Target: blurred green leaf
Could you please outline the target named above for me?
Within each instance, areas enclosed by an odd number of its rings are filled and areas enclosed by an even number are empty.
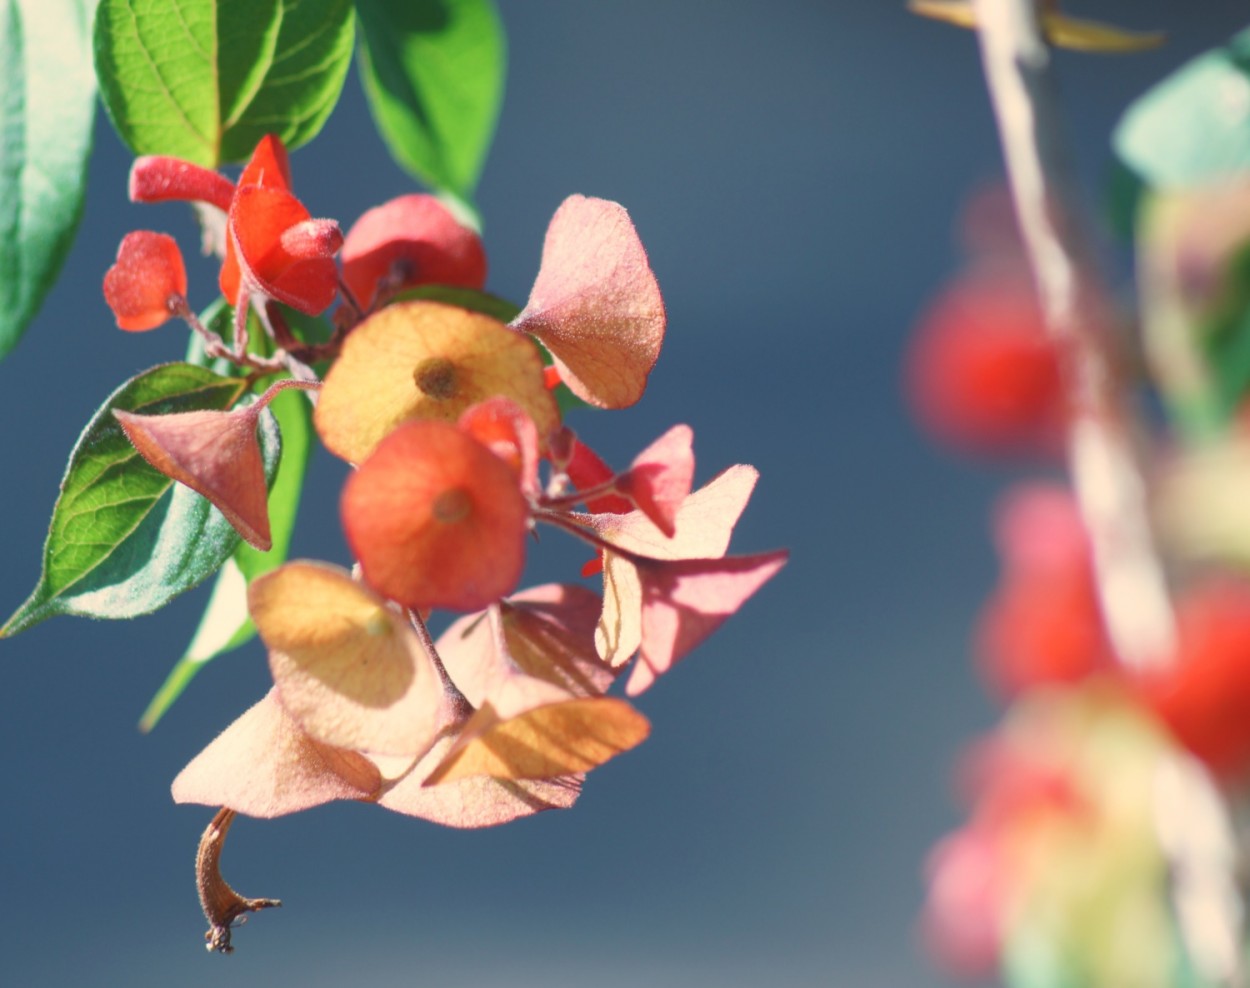
[[[1114,131],[1113,144],[1118,158],[1140,181],[1153,188],[1171,188],[1197,185],[1250,168],[1250,29],[1234,36],[1228,44],[1192,60],[1146,92],[1128,108]]]
[[[248,642],[256,634],[247,609],[247,585],[252,579],[279,566],[286,560],[314,438],[310,406],[305,393],[288,389],[276,396],[269,406],[278,421],[282,442],[281,462],[269,496],[270,521],[273,544],[269,552],[262,552],[241,541],[219,573],[204,614],[190,644],[150,702],[138,723],[142,731],[150,731],[207,662]]]
[[[362,82],[376,125],[393,158],[405,170],[428,185],[470,204],[494,131],[502,97],[506,67],[506,43],[500,18],[491,0],[355,0],[361,27],[360,64]]]
[[[135,153],[172,155],[208,167],[245,160],[263,135],[275,132],[290,149],[306,143],[318,133],[338,99],[350,63],[355,23],[349,0],[101,0],[95,27],[95,61],[103,100],[118,134]]]
[[[89,63],[90,22],[95,0],[0,0],[0,129],[4,136],[0,143],[0,272],[0,358],[15,346],[55,280],[81,218],[95,107],[95,81]]]
[[[200,495],[166,477],[147,464],[132,447],[111,411],[116,408],[150,415],[230,407],[242,395],[247,383],[183,363],[162,365],[138,375],[113,393],[92,418],[73,450],[54,510],[44,551],[43,571],[34,592],[0,630],[0,637],[12,635],[50,617],[64,613],[116,620],[154,611],[215,572],[239,544],[239,536],[216,508]],[[272,415],[261,416],[261,441],[268,475],[272,478],[280,452],[277,427]]]

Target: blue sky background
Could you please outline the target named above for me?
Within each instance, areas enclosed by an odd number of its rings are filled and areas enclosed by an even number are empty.
[[[994,574],[985,512],[1010,472],[947,458],[916,433],[899,401],[899,358],[915,314],[960,261],[952,224],[962,198],[1001,171],[972,35],[910,17],[897,2],[500,0],[511,44],[508,97],[480,193],[493,291],[523,301],[536,271],[547,219],[570,192],[617,199],[630,209],[667,298],[670,334],[647,396],[634,410],[577,419],[588,440],[621,464],[675,421],[693,425],[701,480],[736,461],[756,464],[763,476],[734,543],[739,552],[790,546],[792,564],[703,648],[641,699],[655,730],[645,746],[593,774],[577,807],[486,832],[454,832],[363,805],[336,805],[273,822],[238,821],[226,853],[225,876],[245,894],[282,896],[286,907],[253,919],[231,959],[205,955],[191,873],[195,844],[212,811],[172,805],[167,785],[182,765],[268,687],[258,644],[212,664],[150,737],[133,726],[197,621],[206,593],[192,592],[156,616],[118,624],[59,618],[1,643],[0,981],[16,985],[218,986],[226,976],[252,983],[477,986],[759,985],[918,986],[943,984],[914,946],[925,850],[960,818],[947,792],[947,766],[963,741],[993,720],[967,665],[967,627]],[[21,345],[1,364],[0,609],[14,610],[36,581],[46,521],[69,448],[97,405],[122,379],[182,353],[181,330],[128,336],[115,331],[98,286],[125,231],[166,228],[193,252],[194,228],[180,207],[137,207],[126,202],[127,153],[101,116],[85,218],[60,283]],[[1126,59],[1061,56],[1059,66],[1080,164],[1094,200],[1109,161],[1107,134],[1125,103],[1168,70],[1243,25],[1243,3],[1084,2],[1074,11],[1172,33],[1166,49]],[[350,221],[367,207],[413,188],[374,135],[354,75],[324,133],[293,157],[296,189],[314,214]],[[348,562],[335,511],[343,467],[323,453],[315,462],[294,555]],[[583,555],[546,538],[536,579],[565,576]],[[192,268],[192,303],[211,301],[212,268]]]

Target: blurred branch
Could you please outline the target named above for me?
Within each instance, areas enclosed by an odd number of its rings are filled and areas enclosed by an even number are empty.
[[[1114,307],[1102,279],[1078,211],[1073,168],[1066,153],[1049,50],[1040,26],[1038,0],[974,0],[981,54],[1022,236],[1048,328],[1061,347],[1072,414],[1067,447],[1070,473],[1093,548],[1100,602],[1110,638],[1122,665],[1135,670],[1157,669],[1175,660],[1176,628],[1164,570],[1151,524],[1143,465],[1147,448],[1131,408],[1130,389],[1118,377]],[[1229,810],[1205,768],[1178,761],[1161,766],[1155,818],[1172,877],[1172,896],[1187,948],[1198,969],[1229,988],[1247,984],[1241,954],[1243,907],[1236,877],[1236,860],[1223,837],[1231,833]]]
[[[1112,643],[1124,665],[1142,670],[1170,662],[1175,650],[1174,617],[1150,521],[1141,461],[1142,439],[1117,376],[1113,304],[1103,284],[1075,205],[1073,170],[1067,158],[1047,48],[1033,0],[975,0],[982,59],[1004,151],[1011,189],[1026,249],[1049,330],[1062,346],[1072,416],[1068,440],[1069,468],[1093,547],[1102,607]]]

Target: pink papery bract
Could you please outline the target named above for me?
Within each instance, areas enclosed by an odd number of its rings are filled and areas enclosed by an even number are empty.
[[[786,550],[748,556],[668,561],[634,560],[640,577],[642,592],[642,631],[640,653],[626,687],[628,695],[638,695],[712,633],[784,565],[788,557]]]
[[[248,816],[270,818],[297,812],[339,799],[373,800],[378,794],[382,779],[375,765],[357,753],[325,746],[309,738],[281,707],[273,690],[235,721],[186,766],[171,785],[174,802],[227,807]]]
[[[676,425],[635,458],[628,472],[617,481],[617,489],[628,496],[635,505],[670,539],[675,535],[676,515],[686,497],[690,494],[695,465],[692,450],[692,430],[687,425]]]
[[[380,754],[417,757],[459,716],[439,673],[403,614],[338,566],[298,560],[254,579],[248,589],[249,611],[269,652],[269,662],[280,702],[307,734],[335,747]]]
[[[524,311],[512,322],[513,327],[536,337],[550,352],[562,378],[577,396],[596,407],[619,408],[635,404],[644,392],[647,378],[659,355],[667,320],[659,288],[643,247],[626,210],[617,203],[577,195],[565,200],[552,218],[546,235],[540,269]]]
[[[268,512],[268,493],[262,456],[257,436],[257,425],[262,406],[255,404],[230,411],[203,410],[163,415],[141,415],[114,408],[113,413],[136,450],[155,469],[206,497],[250,544],[266,552],[272,545]]]
[[[475,708],[482,705],[495,682],[516,670],[557,685],[574,695],[598,695],[606,691],[621,670],[612,668],[598,655],[595,645],[595,631],[602,605],[599,595],[580,585],[550,584],[527,589],[498,604],[508,652],[502,655],[485,613],[467,615],[454,622],[439,638],[436,647],[453,682]]]
[[[443,761],[454,740],[449,737],[439,741],[407,774],[384,791],[378,802],[384,808],[447,826],[468,829],[495,826],[545,810],[569,808],[581,793],[582,775],[552,780],[500,780],[485,776],[473,776],[435,786],[424,785],[431,770]]]
[[[676,516],[675,535],[669,539],[641,510],[623,514],[600,514],[585,516],[586,521],[606,542],[632,553],[652,559],[705,559],[722,557],[728,548],[732,532],[753,491],[759,473],[751,466],[734,465],[686,498]],[[621,553],[604,552],[604,604],[595,639],[600,655],[617,667],[626,662],[638,649],[642,636],[642,591],[635,565]]]

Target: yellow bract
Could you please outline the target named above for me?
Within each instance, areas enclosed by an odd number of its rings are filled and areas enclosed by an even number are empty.
[[[1043,9],[1041,13],[1042,27],[1050,43],[1058,47],[1087,52],[1116,53],[1128,53],[1156,48],[1164,42],[1166,36],[1160,32],[1136,32],[1092,21],[1070,17],[1055,10]],[[975,29],[977,25],[975,10],[970,0],[910,0],[908,7],[914,13],[965,28]]]
[[[424,753],[443,724],[444,686],[405,618],[342,569],[311,562],[293,562],[255,580],[249,589],[249,610],[270,653],[270,666],[282,706],[308,735],[323,743],[350,750],[413,756]]]
[[[535,343],[488,316],[432,301],[414,301],[389,306],[358,325],[346,339],[340,356],[328,373],[318,401],[314,423],[328,449],[353,463],[361,463],[381,440],[398,425],[408,420],[429,419],[455,422],[468,407],[500,394],[516,402],[535,421],[541,445],[560,422],[556,401],[545,388],[542,359]]]
[[[428,786],[478,775],[504,779],[552,779],[571,774],[587,772],[645,740],[651,730],[648,720],[625,700],[604,696],[560,699],[505,718],[487,701],[470,719],[445,760],[425,779]]]

